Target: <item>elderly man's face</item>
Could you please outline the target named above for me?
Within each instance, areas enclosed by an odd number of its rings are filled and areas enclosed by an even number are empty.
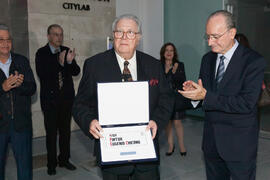
[[[235,28],[229,29],[227,28],[225,19],[222,15],[218,15],[209,19],[206,26],[206,35],[208,38],[208,44],[211,48],[213,52],[218,53],[225,54],[234,44],[234,37],[236,33],[236,29]]]
[[[115,50],[119,55],[125,59],[129,59],[133,56],[134,52],[135,51],[140,39],[140,34],[136,34],[134,39],[129,39],[127,36],[127,32],[131,32],[138,33],[138,27],[135,21],[134,21],[130,19],[122,19],[117,23],[115,31],[120,31],[124,32],[122,38],[116,38],[114,35],[114,46]]]
[[[0,30],[0,56],[3,57],[8,58],[12,47],[12,43],[11,38],[8,31],[6,30]]]
[[[63,40],[63,30],[61,28],[57,27],[53,27],[50,29],[50,33],[47,35],[48,39],[48,40],[53,47],[58,48],[61,44],[62,46]]]

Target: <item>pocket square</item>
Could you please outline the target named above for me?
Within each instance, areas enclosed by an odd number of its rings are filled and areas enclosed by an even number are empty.
[[[154,78],[149,81],[150,86],[154,86],[158,84],[158,79],[154,79]]]

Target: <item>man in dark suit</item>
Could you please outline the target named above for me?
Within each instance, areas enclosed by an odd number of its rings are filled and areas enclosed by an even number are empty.
[[[47,35],[49,43],[37,50],[35,59],[36,65],[36,71],[40,81],[40,93],[41,109],[43,110],[46,135],[47,159],[48,175],[56,175],[57,157],[57,148],[56,144],[57,140],[57,131],[59,134],[59,147],[60,153],[58,157],[59,166],[67,168],[69,170],[76,170],[75,166],[69,162],[70,154],[70,142],[71,120],[71,111],[75,95],[74,86],[72,76],[76,76],[80,73],[80,69],[75,60],[75,49],[72,50],[62,45],[63,41],[63,30],[61,26],[57,24],[51,24],[47,30]]]
[[[207,178],[209,180],[239,180],[254,180],[256,173],[256,162],[258,139],[258,131],[257,108],[256,104],[260,93],[264,73],[265,63],[264,58],[254,51],[241,45],[234,39],[236,32],[235,24],[231,13],[222,10],[213,13],[209,16],[206,26],[206,36],[208,43],[212,50],[203,56],[198,84],[192,81],[188,81],[184,83],[184,91],[178,91],[184,96],[193,100],[200,100],[205,113],[205,120],[202,147],[204,153]]]
[[[99,138],[103,137],[99,134],[102,130],[99,124],[98,118],[97,99],[97,82],[103,82],[139,81],[149,81],[149,94],[150,120],[147,128],[152,130],[152,137],[159,157],[158,138],[156,135],[158,126],[159,128],[165,126],[169,120],[173,104],[172,94],[165,79],[163,70],[159,61],[152,57],[139,51],[135,51],[141,37],[141,24],[138,18],[133,15],[122,15],[114,21],[112,28],[113,28],[114,40],[114,49],[112,49],[96,55],[90,58],[85,61],[83,74],[73,108],[73,115],[75,120],[86,135],[92,138],[95,138],[95,153],[97,157],[98,164],[100,165],[100,157]],[[159,162],[150,162],[146,163],[138,163],[136,164],[130,163],[119,165],[113,165],[101,166],[102,174],[104,180],[129,180],[129,178],[139,180],[159,179]]]
[[[8,143],[10,142],[12,150],[13,150],[17,165],[17,180],[32,180],[32,125],[31,102],[31,96],[36,92],[36,83],[28,59],[21,55],[11,52],[12,46],[12,39],[8,28],[6,25],[0,24],[0,98],[0,180],[4,180],[5,163],[7,158]]]

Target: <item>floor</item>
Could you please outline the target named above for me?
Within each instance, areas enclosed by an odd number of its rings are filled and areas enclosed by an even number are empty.
[[[160,138],[161,158],[160,172],[162,180],[206,180],[201,148],[202,131],[203,127],[203,122],[204,121],[189,117],[183,121],[185,132],[185,144],[188,152],[186,157],[181,157],[177,149],[172,156],[166,158],[165,154],[167,147],[166,140],[164,132],[162,133]],[[57,173],[55,176],[48,176],[46,172],[45,138],[35,138],[33,141],[33,152],[34,160],[33,180],[67,180],[82,179],[101,180],[101,175],[99,169],[95,164],[95,159],[92,155],[93,147],[93,142],[85,136],[84,137],[83,133],[79,130],[72,133],[71,144],[71,161],[77,166],[77,170],[73,171],[69,171],[59,167],[56,169]],[[270,135],[263,130],[260,134],[257,164],[257,180],[270,180]],[[10,149],[6,169],[6,180],[16,180],[16,166],[12,151]]]

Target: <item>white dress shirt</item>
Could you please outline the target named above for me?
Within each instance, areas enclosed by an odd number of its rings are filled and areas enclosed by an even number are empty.
[[[137,70],[136,55],[136,51],[135,51],[132,57],[132,58],[127,60],[129,63],[128,67],[130,71],[132,78],[133,81],[137,81]],[[118,52],[115,52],[118,63],[122,73],[123,73],[124,66],[124,62],[127,61],[118,54],[116,53]],[[122,81],[124,81],[123,78]]]

